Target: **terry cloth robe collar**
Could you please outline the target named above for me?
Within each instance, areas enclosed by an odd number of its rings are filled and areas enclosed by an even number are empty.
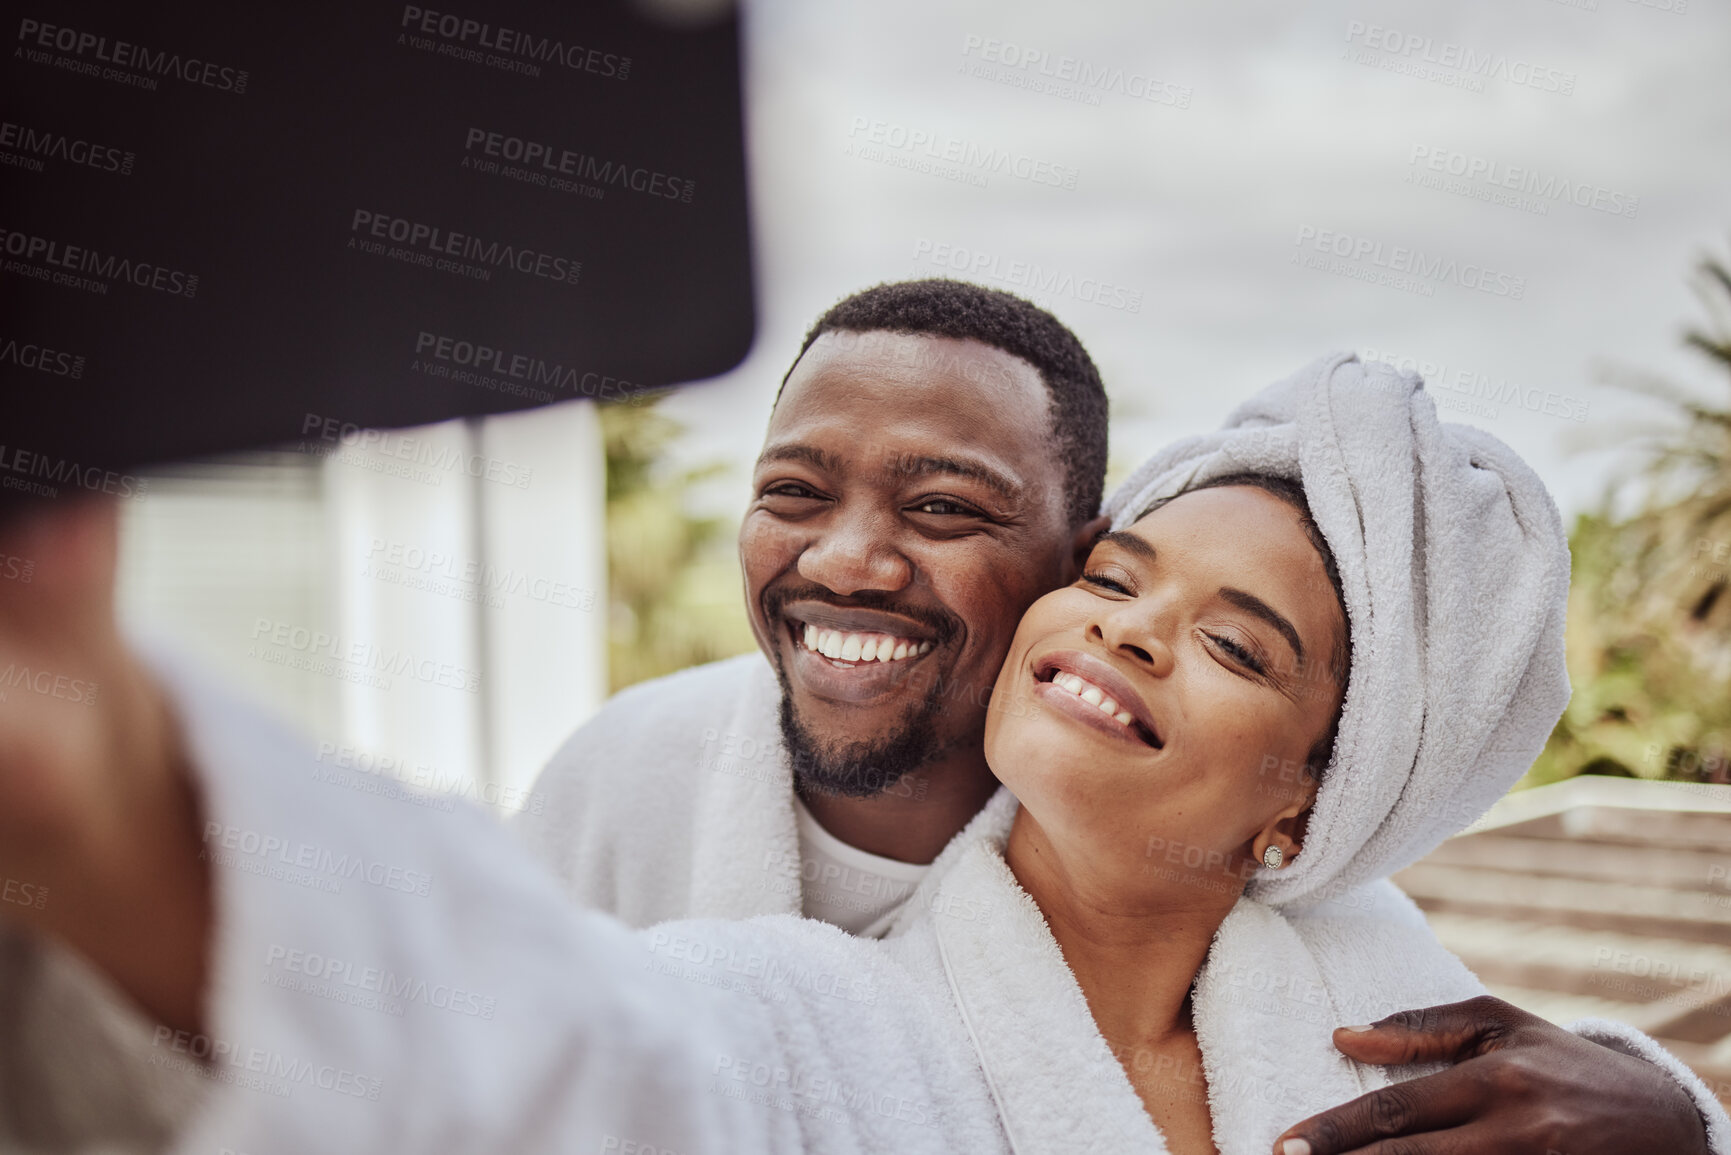
[[[750,774],[713,771],[695,777],[696,803],[691,811],[703,819],[692,826],[690,908],[712,918],[745,918],[768,914],[802,914],[800,846],[793,804],[794,788],[786,749],[777,741],[777,755],[750,767]],[[746,673],[747,683],[722,734],[779,736],[780,688],[769,662],[761,661]],[[784,880],[779,890],[764,883]]]
[[[1167,1146],[1096,1026],[1082,992],[1036,906],[988,843],[974,842],[932,894],[929,911],[949,982],[1015,1155],[1063,1155],[1074,1151],[1167,1153]]]
[[[1343,1022],[1317,959],[1283,915],[1261,902],[1241,897],[1220,927],[1193,989],[1193,1019],[1208,1081],[1215,1142],[1221,1155],[1266,1155],[1281,1132],[1299,1120],[1355,1098],[1388,1082],[1379,1073],[1372,1078],[1333,1047],[1332,1031]]]
[[[946,973],[1016,1155],[1047,1155],[1080,1150],[1166,1152],[1164,1141],[1095,1023],[1083,994],[1041,912],[1007,867],[1001,851],[1017,806],[1007,791],[1000,791],[940,861],[933,886],[917,891],[904,922],[931,921]],[[1312,952],[1287,920],[1263,903],[1241,898],[1220,927],[1194,988],[1193,1016],[1208,1083],[1214,1138],[1221,1155],[1265,1155],[1280,1132],[1297,1120],[1383,1085],[1385,1079],[1367,1079],[1332,1046],[1331,1031],[1340,1021],[1324,976]]]

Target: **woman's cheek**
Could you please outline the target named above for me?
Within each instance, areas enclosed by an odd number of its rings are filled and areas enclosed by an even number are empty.
[[[1079,758],[1076,736],[1065,731],[1065,724],[1034,703],[1027,712],[993,710],[988,716],[986,746],[988,764],[998,778],[1025,804],[1039,810],[1046,806],[1071,808],[1087,800],[1093,775],[1085,758]]]

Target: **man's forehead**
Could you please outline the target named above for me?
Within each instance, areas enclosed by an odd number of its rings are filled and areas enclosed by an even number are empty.
[[[868,420],[874,427],[911,421],[933,429],[970,430],[1008,450],[1025,451],[1045,439],[1051,430],[1051,396],[1037,369],[1022,359],[976,340],[872,331],[868,333],[825,333],[805,354],[789,376],[771,414],[770,431],[846,415],[849,420]]]
[[[935,452],[959,443],[1002,455],[1037,454],[1052,448],[1052,418],[1043,385],[1005,389],[962,380],[878,372],[854,365],[845,371],[820,372],[802,380],[790,380],[770,418],[767,441],[836,430],[868,441],[921,443],[920,452]]]
[[[902,480],[945,473],[973,477],[1008,497],[1025,498],[1032,489],[1059,486],[1063,467],[1053,435],[1049,392],[1035,367],[1020,358],[977,340],[875,331],[836,331],[820,335],[790,376],[772,415],[761,461],[801,459],[830,473],[854,475],[900,473]]]
[[[837,373],[891,375],[914,383],[922,379],[961,380],[1026,397],[1046,389],[1036,366],[1020,357],[979,339],[875,330],[864,331],[832,330],[819,335],[790,374],[789,382]]]

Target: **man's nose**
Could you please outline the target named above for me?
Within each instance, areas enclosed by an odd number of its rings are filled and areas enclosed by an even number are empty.
[[[797,564],[800,576],[843,596],[865,591],[898,591],[910,584],[913,578],[913,567],[896,545],[893,521],[865,511],[842,511],[835,515],[801,554]]]

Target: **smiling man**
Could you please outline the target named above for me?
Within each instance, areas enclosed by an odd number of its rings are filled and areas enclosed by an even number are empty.
[[[930,862],[996,789],[980,745],[991,687],[1023,610],[1045,591],[1070,581],[1097,532],[1106,456],[1107,402],[1098,372],[1075,336],[1048,314],[1012,296],[956,282],[928,281],[881,286],[842,301],[815,324],[783,384],[757,466],[739,545],[749,614],[761,651],[626,690],[569,741],[543,774],[544,812],[520,819],[519,833],[575,897],[640,925],[689,914],[803,913],[869,933],[909,895]]]
[[[1012,295],[950,280],[882,284],[841,301],[814,324],[776,399],[739,538],[747,606],[760,651],[628,688],[568,740],[538,780],[545,807],[518,820],[516,834],[574,898],[641,927],[672,918],[805,914],[857,934],[880,935],[950,841],[997,789],[981,745],[991,690],[1023,612],[1043,593],[1073,581],[1106,520],[1099,517],[1107,450],[1107,404],[1099,373],[1078,339],[1050,314]],[[1337,1045],[1364,1062],[1397,1063],[1428,1059],[1457,1064],[1442,1073],[1374,1093],[1296,1125],[1284,1140],[1287,1155],[1325,1155],[1370,1149],[1381,1137],[1412,1136],[1414,1155],[1446,1155],[1468,1122],[1512,1152],[1637,1155],[1653,1134],[1699,1134],[1697,1109],[1681,1086],[1657,1066],[1562,1030],[1491,998],[1447,1008],[1429,1008],[1363,1033],[1337,1032]]]
[[[1061,325],[1020,302],[981,295],[952,332],[898,333],[909,306],[942,289],[914,284],[863,295],[830,312],[814,331],[782,390],[754,476],[755,498],[741,526],[740,550],[753,628],[780,684],[779,729],[805,810],[849,844],[903,862],[928,862],[995,789],[980,747],[991,684],[1022,612],[1039,595],[1072,579],[1079,559],[1104,523],[1096,521],[1106,447],[1106,402],[1099,376],[1077,341]]]

